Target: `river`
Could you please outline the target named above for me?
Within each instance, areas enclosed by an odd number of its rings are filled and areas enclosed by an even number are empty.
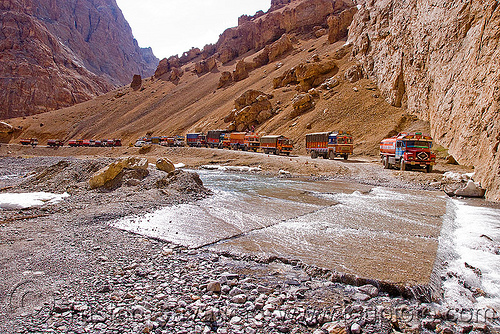
[[[112,223],[116,227],[165,240],[191,248],[204,248],[219,252],[250,255],[262,258],[276,256],[362,277],[407,285],[428,284],[436,264],[436,254],[443,273],[443,294],[451,306],[464,302],[464,295],[470,305],[498,307],[500,299],[500,206],[484,207],[484,201],[468,201],[452,199],[440,192],[395,189],[336,181],[309,181],[304,179],[271,177],[250,173],[230,173],[218,170],[199,170],[204,185],[213,191],[215,195],[194,203],[165,208],[149,214],[124,218]],[[482,296],[473,296],[474,287],[484,292]]]

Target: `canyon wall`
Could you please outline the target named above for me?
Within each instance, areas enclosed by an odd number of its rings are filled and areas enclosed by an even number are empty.
[[[0,4],[0,109],[0,119],[33,114],[68,106],[87,100],[110,90],[115,86],[130,83],[134,74],[149,76],[153,74],[158,62],[151,49],[141,49],[132,35],[131,30],[114,0],[81,0],[77,1],[57,0],[2,0]]]
[[[430,122],[433,136],[438,143],[448,148],[450,153],[462,164],[476,166],[476,178],[484,188],[488,188],[487,198],[500,202],[500,155],[499,151],[500,135],[500,29],[500,9],[496,0],[488,0],[479,2],[438,0],[427,1],[413,0],[366,0],[355,16],[349,32],[348,42],[353,44],[353,55],[362,65],[367,76],[376,81],[386,100],[395,106],[400,106],[421,118]]]

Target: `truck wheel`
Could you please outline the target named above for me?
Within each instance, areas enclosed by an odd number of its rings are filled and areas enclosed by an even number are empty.
[[[343,156],[344,160],[348,160],[348,155],[346,154]]]
[[[317,152],[315,151],[311,151],[311,157],[312,159],[316,159],[318,156]]]
[[[433,168],[433,166],[431,165],[427,165],[426,168],[426,173],[431,173]]]
[[[389,167],[388,159],[389,158],[385,157],[383,159],[383,165],[384,169],[389,169],[390,165]]]
[[[286,152],[286,155],[289,156],[290,154],[290,152]]]
[[[408,167],[405,161],[403,159],[401,162],[401,170],[403,171],[407,171],[408,169]]]

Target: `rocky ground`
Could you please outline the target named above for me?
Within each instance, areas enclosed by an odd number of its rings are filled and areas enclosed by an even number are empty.
[[[109,158],[84,159],[55,157],[25,157],[0,158],[0,189],[4,192],[47,191],[60,193],[67,190],[72,196],[58,204],[23,210],[5,210],[0,212],[0,304],[1,332],[90,333],[389,333],[397,332],[412,333],[480,333],[495,330],[481,322],[471,323],[445,320],[456,315],[434,304],[408,299],[379,291],[376,282],[358,287],[334,282],[335,278],[318,269],[277,260],[259,262],[227,255],[183,248],[165,241],[155,240],[109,227],[108,221],[131,214],[148,212],[156,208],[196,200],[210,195],[210,191],[204,188],[195,174],[182,171],[168,174],[149,167],[147,176],[136,172],[126,172],[109,188],[90,190],[86,181],[95,172],[115,159]],[[386,185],[426,188],[439,179],[441,174],[409,172],[415,180],[409,181],[394,171],[385,171],[365,159],[352,162],[317,160],[313,162],[307,157],[271,157],[262,167],[264,173],[278,173],[279,169],[292,170],[304,165],[307,171],[320,169],[313,177],[339,177],[354,180],[366,176],[366,182],[379,182]],[[196,159],[186,151],[171,155],[176,163],[182,161],[191,166],[212,163],[255,165],[262,155],[212,150],[204,150]]]

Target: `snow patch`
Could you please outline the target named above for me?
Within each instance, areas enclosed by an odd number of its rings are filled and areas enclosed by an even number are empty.
[[[55,204],[61,202],[65,198],[71,196],[67,193],[59,194],[48,193],[44,192],[36,192],[32,193],[6,193],[0,194],[0,209],[9,209],[7,210],[23,209],[33,207],[42,206],[46,204]]]
[[[205,165],[201,166],[202,169],[211,170],[227,171],[242,172],[258,172],[263,170],[259,167],[239,166],[230,166],[210,165]]]

